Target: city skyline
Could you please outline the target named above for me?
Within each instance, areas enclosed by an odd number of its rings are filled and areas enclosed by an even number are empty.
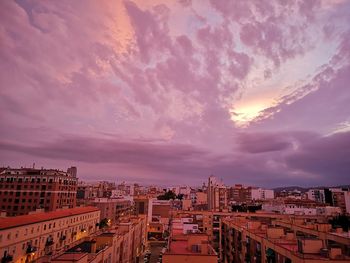
[[[109,180],[165,185],[201,185],[212,173],[229,185],[237,183],[273,188],[283,186],[332,186],[348,184],[350,171],[350,94],[348,84],[350,80],[350,1],[329,1],[217,1],[125,1],[0,1],[1,36],[0,47],[0,116],[2,123],[0,130],[0,165],[13,167],[30,166],[65,169],[71,166],[77,166],[80,181]]]

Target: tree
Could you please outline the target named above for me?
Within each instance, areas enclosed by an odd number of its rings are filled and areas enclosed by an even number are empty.
[[[176,197],[176,199],[182,200],[184,196],[184,194],[178,194]]]
[[[344,231],[348,231],[350,228],[350,217],[345,215],[339,215],[329,220],[329,222],[332,226],[333,227],[341,227]]]
[[[105,228],[109,226],[110,224],[110,220],[106,218],[105,218],[101,220],[99,224],[99,228],[102,229],[100,228]]]
[[[176,195],[175,193],[171,191],[168,191],[166,192],[162,195],[160,195],[156,198],[159,200],[165,200],[176,199]]]

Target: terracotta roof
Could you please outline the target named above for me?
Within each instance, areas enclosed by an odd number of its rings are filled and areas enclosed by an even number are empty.
[[[71,216],[73,216],[86,213],[91,212],[99,211],[99,209],[95,207],[89,206],[87,207],[79,207],[61,210],[50,212],[42,212],[33,214],[17,216],[15,217],[10,217],[0,218],[0,230],[32,224],[66,217]]]

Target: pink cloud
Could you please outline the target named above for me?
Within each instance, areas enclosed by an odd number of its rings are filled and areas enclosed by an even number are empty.
[[[105,175],[116,169],[133,178],[163,180],[163,174],[170,178],[191,174],[199,181],[214,171],[230,182],[242,180],[252,183],[275,182],[276,178],[282,183],[293,183],[295,170],[300,170],[300,174],[314,176],[328,182],[326,175],[300,162],[301,155],[310,158],[317,155],[306,143],[301,134],[309,134],[320,146],[326,142],[324,136],[338,124],[348,120],[350,103],[346,85],[349,81],[349,5],[345,3],[326,8],[317,1],[215,1],[200,5],[194,1],[182,1],[155,5],[151,3],[143,4],[136,1],[86,1],[82,2],[62,1],[43,2],[23,1],[0,1],[0,116],[3,124],[0,130],[2,140],[1,157],[5,162],[11,163],[37,159],[52,165],[77,161],[90,179],[95,176],[89,170],[98,171],[106,165]],[[325,65],[319,69],[307,68],[311,81],[294,79],[303,82],[299,90],[281,98],[277,106],[266,110],[258,121],[245,130],[236,127],[230,114],[237,100],[260,74],[271,88],[267,91],[280,92],[283,87],[275,87],[272,82],[279,69],[285,66],[286,72],[292,74],[293,70],[289,65],[296,58],[302,58],[311,50],[319,47],[320,37],[330,46],[340,47],[330,61],[318,57]],[[347,167],[336,171],[340,182]],[[303,149],[295,152],[295,143],[299,143]],[[313,180],[299,179],[306,184]]]

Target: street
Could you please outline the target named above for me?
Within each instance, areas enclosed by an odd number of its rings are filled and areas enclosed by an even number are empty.
[[[150,248],[151,252],[150,263],[155,263],[159,262],[159,256],[162,249],[166,243],[165,242],[153,241],[155,242],[150,242]]]

